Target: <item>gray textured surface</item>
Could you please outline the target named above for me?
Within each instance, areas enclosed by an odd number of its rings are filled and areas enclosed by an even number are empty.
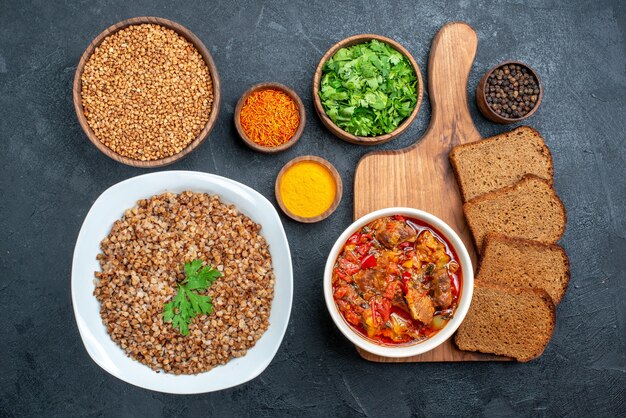
[[[626,4],[622,1],[476,1],[376,3],[365,1],[344,1],[326,5],[304,0],[277,3],[197,2],[175,5],[165,1],[114,1],[20,2],[0,1],[0,305],[0,415],[244,415],[267,416],[381,415],[390,409],[396,415],[613,416],[626,414],[626,140]],[[532,64],[542,77],[546,93],[541,107],[529,123],[543,134],[555,158],[555,185],[568,210],[568,229],[562,242],[571,257],[572,282],[560,307],[555,335],[542,358],[527,364],[374,364],[363,361],[333,325],[324,307],[320,285],[325,257],[338,234],[351,221],[352,178],[357,160],[369,150],[339,141],[323,128],[313,111],[310,90],[312,75],[322,53],[344,36],[366,32],[380,33],[402,42],[416,58],[424,73],[431,39],[442,23],[464,19],[478,31],[479,46],[469,85],[474,120],[484,137],[506,130],[478,116],[472,95],[481,74],[500,60],[515,58]],[[218,123],[209,140],[190,156],[169,168],[212,172],[243,182],[273,200],[274,177],[285,162],[298,155],[313,153],[333,161],[342,175],[347,190],[338,211],[323,223],[304,225],[282,218],[292,247],[295,270],[294,307],[286,337],[274,361],[259,378],[242,386],[217,393],[184,397],[158,394],[128,385],[108,375],[90,360],[81,343],[73,317],[69,291],[71,256],[80,225],[92,202],[110,185],[147,171],[123,166],[105,157],[87,141],[76,120],[71,100],[71,83],[81,52],[100,31],[121,19],[141,15],[154,15],[173,19],[194,31],[213,53],[223,84],[223,105]],[[299,145],[275,157],[252,153],[237,140],[232,118],[234,104],[244,90],[259,81],[278,81],[295,88],[307,106],[308,124]],[[400,148],[413,142],[426,130],[430,109],[426,99],[417,119],[402,137],[377,149]]]

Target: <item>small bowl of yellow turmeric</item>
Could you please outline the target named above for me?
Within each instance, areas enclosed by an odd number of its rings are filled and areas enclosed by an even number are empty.
[[[310,223],[321,221],[333,213],[341,200],[343,187],[340,175],[332,164],[323,158],[308,155],[296,158],[290,161],[282,168],[277,177],[275,187],[276,198],[279,206],[286,215],[299,222]]]

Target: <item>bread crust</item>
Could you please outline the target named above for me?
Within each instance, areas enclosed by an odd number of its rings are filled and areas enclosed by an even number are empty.
[[[556,251],[560,254],[564,262],[565,272],[565,281],[555,288],[549,287],[554,293],[561,286],[563,291],[559,296],[559,300],[554,301],[548,292],[543,288],[515,287],[481,280],[480,273],[483,259],[481,259],[475,282],[476,289],[490,289],[508,294],[499,296],[510,303],[522,296],[532,295],[537,297],[546,308],[550,315],[546,320],[546,327],[538,335],[542,338],[534,343],[541,343],[541,349],[534,349],[520,355],[516,360],[520,362],[526,362],[538,357],[543,353],[553,335],[556,322],[556,305],[562,298],[568,288],[571,277],[570,261],[566,251],[555,242],[560,240],[565,232],[567,221],[567,211],[562,201],[554,189],[554,168],[553,157],[543,138],[537,130],[528,126],[521,126],[516,129],[475,142],[458,145],[452,148],[448,155],[464,204],[463,209],[468,226],[475,244],[480,253],[484,254],[488,246],[498,241],[508,245],[521,247],[528,246],[539,249],[548,249]],[[557,223],[555,230],[548,228],[551,241],[553,231],[558,235],[554,242],[543,242],[520,237],[508,236],[500,232],[480,230],[484,236],[480,247],[476,228],[480,227],[473,223],[469,212],[483,202],[501,198],[512,192],[518,192],[520,188],[525,187],[527,182],[540,181],[547,185],[556,203],[560,208],[560,214],[556,218]],[[548,164],[547,168],[549,179],[542,178],[537,175],[527,173],[513,184],[481,194],[467,200],[468,192],[464,187],[472,185],[474,193],[481,191],[470,182],[466,184],[462,181],[462,169],[459,161],[463,158],[462,151],[478,149],[484,145],[504,141],[515,135],[532,135],[538,138],[538,150],[546,159]],[[484,345],[484,341],[472,338],[470,334],[466,334],[470,339],[464,342],[471,347],[466,351],[476,351],[490,354],[505,355],[501,352],[485,351],[468,344],[473,341],[475,345]],[[466,328],[469,332],[474,327],[484,323],[486,316],[478,317],[478,323],[473,323],[471,328]],[[459,331],[455,336],[455,342],[459,348],[463,349],[459,344]],[[503,351],[504,347],[496,343],[494,351]],[[509,329],[505,328],[501,331],[506,333]],[[480,218],[480,222],[485,223],[484,218]],[[531,138],[525,137],[531,142]],[[558,217],[562,218],[559,223]],[[547,341],[542,340],[547,337]]]
[[[566,279],[562,286],[562,296],[557,300],[553,300],[555,305],[559,304],[568,289],[571,278],[571,270],[569,257],[563,247],[556,243],[545,243],[538,241],[523,238],[511,237],[501,233],[490,231],[485,235],[480,253],[485,254],[488,246],[495,241],[498,241],[514,245],[530,246],[541,249],[549,249],[557,251],[562,256],[564,260],[566,272]],[[476,276],[480,277],[480,271],[483,262],[483,258],[480,258]]]
[[[532,181],[539,181],[544,183],[551,189],[558,204],[562,210],[562,214],[563,218],[560,227],[559,235],[555,242],[561,239],[565,231],[567,220],[567,212],[563,203],[550,183],[544,179],[533,174],[526,174],[515,184],[480,195],[463,204],[463,209],[466,220],[476,246],[477,250],[482,251],[483,247],[477,239],[477,232],[471,220],[471,216],[467,217],[468,209],[482,202],[497,198],[521,187],[527,182]]]
[[[548,338],[543,345],[543,347],[540,351],[526,357],[511,357],[520,362],[527,362],[536,358],[542,355],[553,336],[556,322],[556,307],[552,299],[546,291],[542,289],[521,288],[517,288],[481,281],[477,279],[474,284],[478,288],[490,288],[514,295],[533,294],[539,297],[548,309],[551,315],[549,320],[550,330]],[[494,353],[486,350],[462,348],[459,344],[459,331],[455,335],[455,343],[460,350],[465,351],[470,351],[481,352],[487,354],[506,355],[502,353]]]
[[[467,193],[465,189],[459,173],[459,168],[457,165],[455,150],[459,147],[472,144],[473,143],[464,144],[454,147],[450,152],[448,156],[454,175],[456,179],[456,184],[458,185],[461,197],[463,202],[465,202]]]
[[[496,135],[477,141],[458,145],[452,148],[448,155],[451,166],[458,184],[461,195],[464,202],[471,200],[466,198],[467,194],[467,190],[465,190],[457,160],[459,152],[466,149],[479,148],[485,144],[497,142],[512,135],[522,131],[527,131],[540,139],[541,153],[547,157],[549,163],[548,168],[550,179],[543,179],[548,181],[551,186],[553,184],[554,170],[553,157],[542,136],[536,129],[526,125],[523,125],[513,130]]]

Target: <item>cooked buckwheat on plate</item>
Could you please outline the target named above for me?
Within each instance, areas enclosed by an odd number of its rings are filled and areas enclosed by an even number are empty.
[[[138,201],[137,207],[127,210],[121,220],[115,222],[110,233],[101,243],[102,253],[97,256],[103,272],[96,272],[97,281],[94,293],[101,305],[101,317],[112,339],[130,356],[154,369],[178,374],[203,372],[245,354],[267,329],[274,285],[274,277],[268,245],[261,233],[261,226],[240,213],[234,206],[222,204],[218,196],[187,191],[180,194],[167,193]],[[176,296],[177,283],[184,279],[183,266],[187,261],[204,260],[223,274],[207,291],[213,302],[213,313],[195,317],[189,326],[189,335],[183,335],[169,323],[165,323],[163,315],[164,305]]]
[[[125,381],[148,389],[172,393],[202,393],[228,388],[245,382],[257,376],[268,366],[279,347],[288,324],[292,297],[292,271],[289,247],[279,216],[271,203],[257,192],[242,184],[211,174],[182,171],[167,171],[139,176],[114,185],[100,196],[87,214],[76,244],[72,269],[72,301],[81,338],[92,359],[108,372]],[[189,278],[195,274],[188,266],[194,261],[212,273],[210,281],[201,286]],[[201,306],[193,315],[186,317],[183,312],[200,299],[211,302]],[[181,294],[188,297],[189,304],[174,304],[169,316],[164,315],[166,305],[181,301]],[[186,319],[188,326],[183,327],[173,316]]]

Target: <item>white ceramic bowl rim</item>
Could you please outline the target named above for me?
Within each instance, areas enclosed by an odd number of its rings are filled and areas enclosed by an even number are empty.
[[[250,187],[220,176],[192,171],[163,171],[139,176],[115,184],[100,195],[87,214],[78,236],[73,258],[71,288],[73,308],[80,335],[88,353],[97,364],[115,377],[137,386],[161,392],[181,394],[205,393],[228,388],[247,382],[262,373],[274,357],[282,341],[289,321],[293,291],[293,279],[291,259],[288,241],[277,211],[267,199]],[[111,339],[100,317],[100,305],[93,294],[94,271],[101,270],[95,256],[100,252],[99,243],[109,233],[112,223],[121,217],[126,209],[135,206],[137,200],[168,192],[179,193],[186,190],[219,195],[223,203],[233,204],[245,215],[262,225],[261,233],[269,244],[275,276],[274,298],[271,309],[268,329],[244,357],[232,359],[226,364],[196,375],[176,375],[162,372],[157,373],[145,365],[126,356],[122,349]]]
[[[473,267],[468,253],[462,241],[455,231],[443,221],[430,213],[417,209],[405,207],[391,207],[372,212],[355,221],[341,234],[332,248],[328,257],[324,273],[324,294],[327,307],[333,320],[341,332],[355,345],[373,354],[385,357],[398,358],[408,357],[425,353],[435,348],[450,338],[460,325],[467,313],[472,299],[474,283]],[[332,292],[332,271],[339,252],[349,237],[363,226],[379,218],[394,215],[401,215],[416,218],[432,226],[448,240],[456,252],[462,269],[463,283],[460,302],[453,317],[445,327],[430,338],[419,343],[403,346],[384,346],[373,343],[356,332],[344,319],[336,306]]]

